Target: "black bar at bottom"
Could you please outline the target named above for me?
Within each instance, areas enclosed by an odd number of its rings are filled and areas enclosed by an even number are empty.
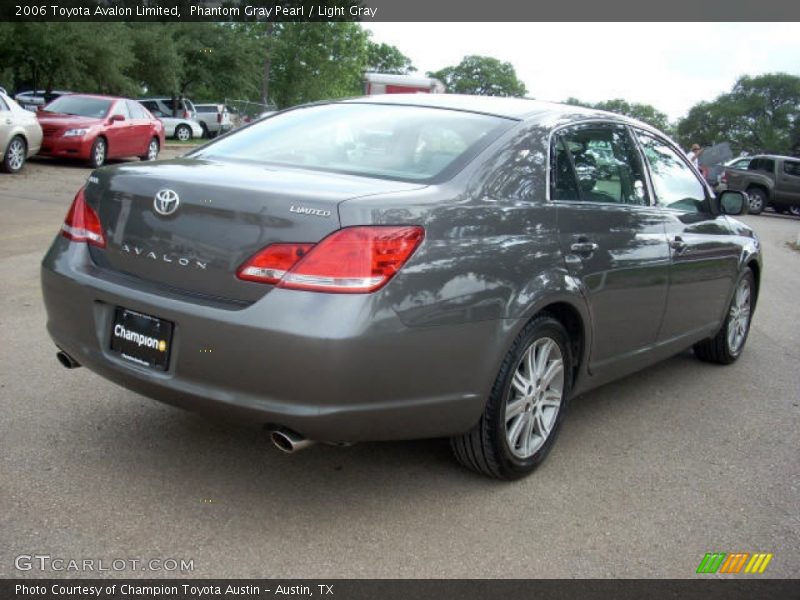
[[[657,600],[663,598],[678,600],[746,600],[766,598],[773,600],[800,600],[800,580],[760,579],[753,577],[737,579],[645,580],[368,580],[339,579],[319,580],[238,579],[234,580],[170,579],[12,579],[0,580],[0,597],[4,600],[38,599],[49,600],[229,600],[272,599],[373,600],[446,600],[452,598],[463,600],[607,600]]]

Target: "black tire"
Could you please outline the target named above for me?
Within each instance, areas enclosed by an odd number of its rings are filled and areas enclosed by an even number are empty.
[[[184,141],[188,141],[192,139],[192,131],[190,127],[186,125],[182,124],[176,127],[174,135],[176,140]]]
[[[794,215],[792,216],[800,217],[800,206],[795,205],[788,207],[788,210],[789,214]]]
[[[724,321],[721,328],[714,337],[699,342],[693,347],[696,357],[702,361],[724,365],[732,364],[740,357],[746,343],[752,319],[753,305],[755,298],[755,279],[751,269],[747,268],[739,278]],[[737,348],[731,348],[729,341],[729,328],[734,317],[732,310],[737,298],[737,292],[744,281],[749,285],[750,303],[746,326],[743,338]]]
[[[23,167],[26,161],[27,153],[27,145],[25,139],[20,136],[14,136],[9,142],[3,155],[2,166],[3,171],[11,174],[19,172]]]
[[[495,381],[483,415],[477,425],[469,432],[451,438],[450,443],[456,458],[462,465],[481,474],[500,479],[513,480],[528,475],[543,461],[555,442],[566,410],[572,381],[572,361],[568,333],[560,322],[548,314],[542,313],[530,322],[517,337],[502,364]],[[512,452],[506,430],[506,407],[511,394],[512,380],[528,350],[538,341],[548,338],[555,342],[561,354],[563,369],[563,381],[560,404],[548,434],[539,448],[527,458],[520,458]]]
[[[139,156],[140,160],[145,161],[149,161],[156,160],[160,151],[160,144],[158,138],[154,137],[150,140],[148,146],[148,150],[146,154]]]
[[[108,152],[106,138],[98,137],[93,144],[90,153],[89,163],[91,167],[98,168],[105,164]]]
[[[757,215],[761,214],[768,203],[768,197],[766,192],[761,188],[751,188],[747,190],[748,204],[748,213],[751,214]]]
[[[208,139],[212,137],[209,130],[207,125],[203,122],[201,120],[200,124],[203,131],[202,137]]]

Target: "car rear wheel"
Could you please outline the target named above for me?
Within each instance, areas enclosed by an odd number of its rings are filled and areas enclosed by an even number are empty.
[[[789,213],[794,216],[800,217],[800,206],[790,206],[788,210]]]
[[[531,321],[519,335],[503,361],[484,412],[478,424],[468,433],[451,438],[451,446],[458,461],[466,467],[485,475],[501,479],[517,479],[530,473],[542,462],[554,443],[564,415],[571,382],[571,359],[568,335],[562,324],[548,314],[542,314]]]
[[[175,135],[176,139],[183,141],[188,141],[192,139],[192,132],[189,126],[185,125],[180,125],[176,128]]]
[[[97,168],[101,166],[105,163],[107,154],[107,145],[105,139],[99,136],[92,145],[89,162],[93,168]]]
[[[4,154],[2,166],[4,171],[10,173],[17,173],[22,169],[25,163],[27,152],[27,147],[24,139],[19,136],[15,136],[9,143]]]
[[[740,278],[732,298],[727,315],[722,327],[714,337],[700,342],[694,346],[695,355],[702,361],[725,365],[730,364],[737,360],[742,353],[750,328],[755,289],[753,273],[748,267]]]
[[[147,153],[139,157],[143,161],[153,161],[157,159],[160,149],[159,140],[155,137],[150,140]]]
[[[757,215],[761,213],[766,206],[768,200],[766,192],[759,188],[752,188],[747,191],[749,213],[752,214]]]

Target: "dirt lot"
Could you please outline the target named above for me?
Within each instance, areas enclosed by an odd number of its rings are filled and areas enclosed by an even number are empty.
[[[14,556],[37,553],[64,558],[192,558],[196,577],[692,577],[705,552],[773,552],[766,576],[800,576],[800,368],[800,253],[787,247],[800,231],[800,220],[768,214],[744,219],[758,231],[766,248],[762,295],[745,354],[735,366],[724,368],[698,363],[689,352],[575,400],[555,450],[534,476],[516,483],[496,483],[471,474],[454,464],[445,441],[367,444],[346,448],[319,446],[289,457],[276,452],[263,434],[172,409],[115,386],[84,369],[68,371],[59,366],[46,331],[38,280],[38,264],[89,169],[60,162],[34,161],[18,176],[0,176],[0,276],[3,282],[0,321],[0,576],[63,576],[69,573],[15,571]],[[122,571],[123,576],[174,576],[180,573]],[[184,151],[167,149],[164,157]]]

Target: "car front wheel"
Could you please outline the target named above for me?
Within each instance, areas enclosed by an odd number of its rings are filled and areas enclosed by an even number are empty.
[[[27,151],[27,147],[24,139],[19,136],[15,136],[9,143],[3,158],[2,166],[4,171],[10,173],[18,173],[23,167],[25,162]]]
[[[451,438],[451,446],[458,461],[466,467],[485,475],[501,479],[517,479],[530,473],[542,462],[554,443],[564,415],[571,382],[572,363],[567,332],[561,323],[549,315],[542,314],[531,321],[518,336],[505,358],[480,421],[470,432]]]
[[[184,125],[179,125],[176,129],[175,136],[178,140],[183,141],[188,141],[192,139],[192,131],[188,126]]]
[[[702,341],[694,346],[695,355],[702,361],[725,365],[732,363],[738,359],[742,352],[749,333],[755,294],[755,281],[752,270],[748,268],[739,279],[730,304],[727,316],[721,328],[714,337]]]
[[[790,206],[788,210],[789,213],[794,216],[800,217],[800,206]]]

